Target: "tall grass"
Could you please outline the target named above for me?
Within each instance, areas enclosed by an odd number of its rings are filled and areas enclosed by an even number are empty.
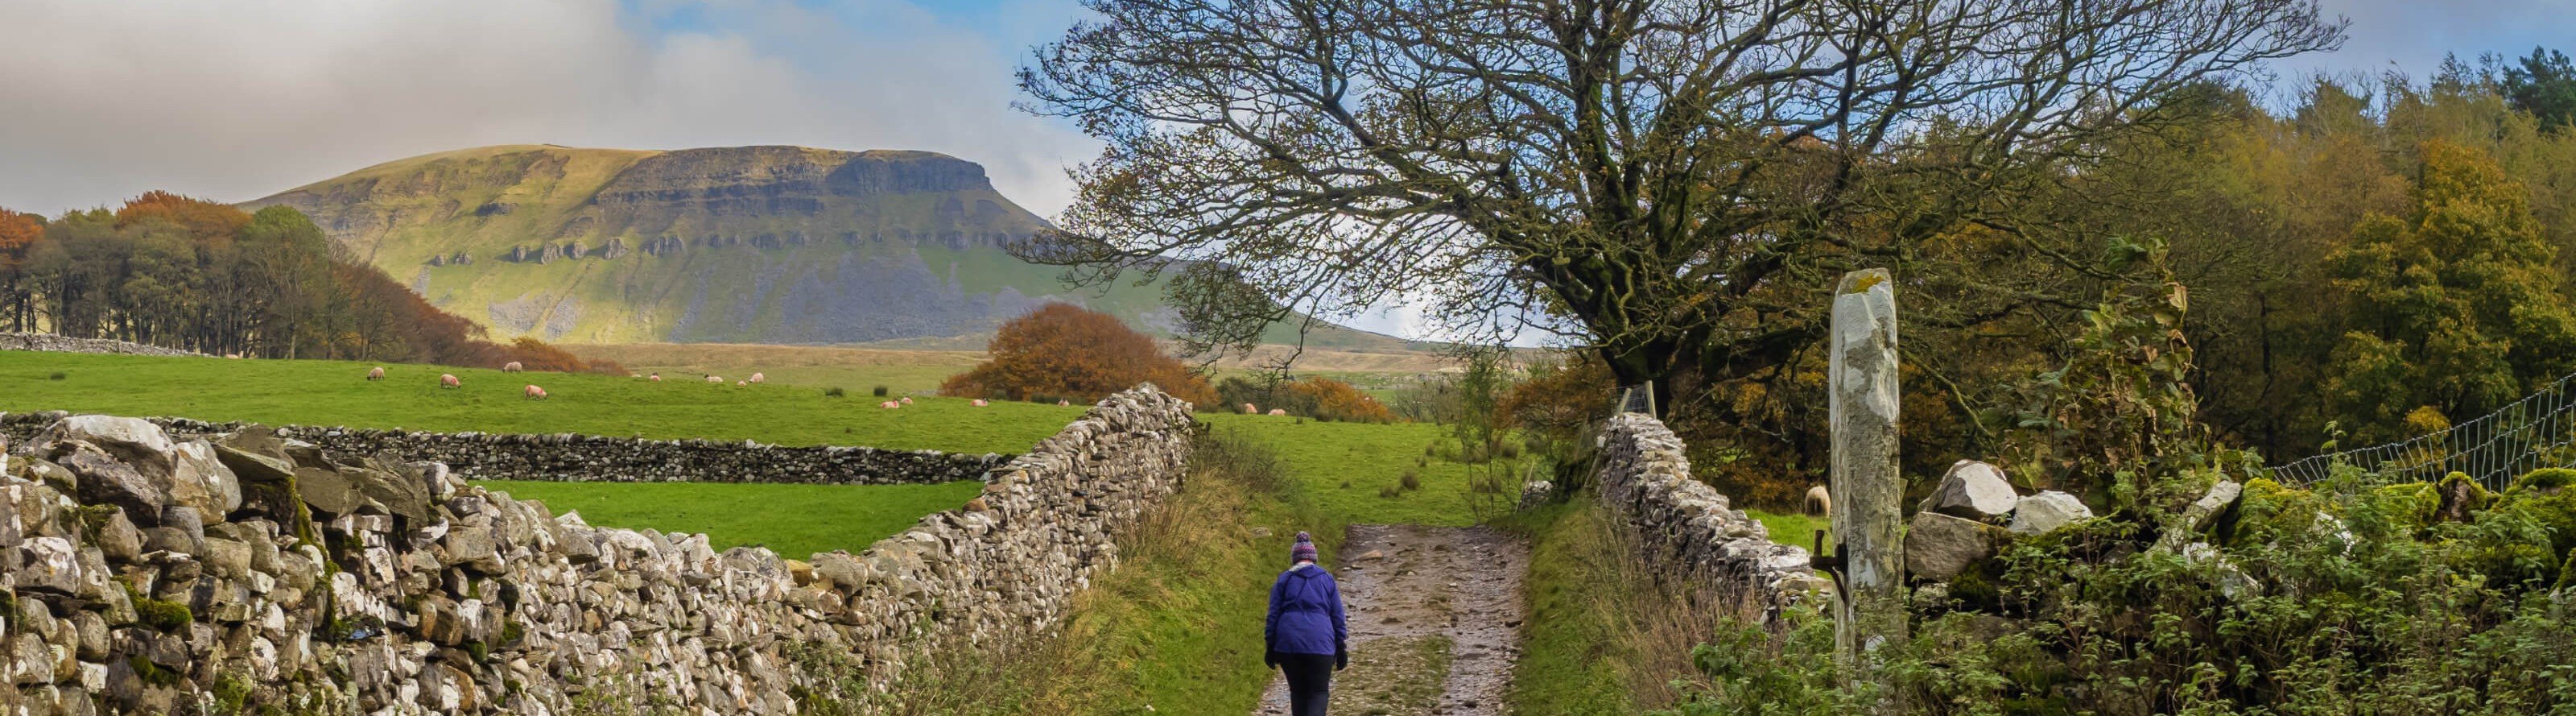
[[[1695,646],[1707,642],[1723,620],[1759,621],[1759,612],[1746,613],[1743,601],[1666,582],[1643,559],[1632,536],[1584,492],[1566,501],[1501,519],[1497,524],[1532,540],[1532,562],[1525,587],[1530,611],[1521,629],[1525,647],[1507,698],[1517,713],[1607,716],[1639,713],[1674,705],[1699,675],[1691,656]]]

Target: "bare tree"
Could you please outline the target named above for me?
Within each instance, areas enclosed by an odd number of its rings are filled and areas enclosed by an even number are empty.
[[[1267,323],[1299,312],[1339,317],[1393,294],[1428,299],[1436,318],[1478,344],[1539,324],[1593,344],[1624,383],[1654,382],[1669,396],[1782,365],[1821,334],[1820,298],[1843,268],[1864,264],[1907,266],[1941,232],[2002,216],[2109,141],[2179,119],[2169,93],[2258,71],[2263,62],[2336,44],[2343,24],[2322,19],[2312,0],[1086,0],[1101,19],[1077,24],[1021,72],[1031,111],[1072,118],[1107,148],[1074,172],[1082,190],[1057,231],[1020,249],[1025,257],[1072,266],[1097,281],[1123,268],[1179,269],[1172,286],[1188,330],[1204,348],[1248,346]],[[1925,315],[1954,325],[1992,318],[2017,301]]]

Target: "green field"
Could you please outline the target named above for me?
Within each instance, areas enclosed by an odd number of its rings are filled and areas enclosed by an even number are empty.
[[[841,550],[857,553],[876,541],[911,527],[922,515],[958,507],[982,492],[982,483],[969,481],[924,485],[811,485],[682,483],[582,483],[480,480],[477,484],[525,500],[543,501],[555,515],[577,510],[590,525],[707,534],[716,551],[738,546],[766,546],[786,558],[804,559],[814,553]]]
[[[863,388],[832,398],[817,388],[780,385],[737,386],[676,379],[656,383],[634,378],[554,373],[506,374],[498,371],[415,365],[388,365],[388,379],[375,383],[362,379],[371,364],[334,361],[227,360],[0,351],[0,410],[19,412],[56,409],[114,414],[377,428],[528,433],[573,433],[654,438],[750,439],[784,445],[837,444],[974,453],[1018,453],[1077,418],[1085,408],[1005,402],[978,409],[961,399],[923,397],[901,410],[885,410]],[[521,398],[521,387],[528,384],[542,385],[552,396],[540,402]],[[465,387],[452,390],[437,387],[440,373],[458,374]]]
[[[1506,465],[1473,466],[1426,454],[1426,448],[1448,437],[1447,426],[1415,423],[1373,424],[1300,421],[1294,418],[1211,413],[1200,416],[1217,430],[1266,445],[1278,454],[1300,484],[1300,490],[1328,513],[1352,523],[1408,523],[1449,526],[1473,525],[1479,521],[1468,484],[1474,469],[1501,469]],[[1381,489],[1398,485],[1407,470],[1415,472],[1421,488],[1382,498]],[[1518,497],[1515,492],[1498,502],[1505,508]]]

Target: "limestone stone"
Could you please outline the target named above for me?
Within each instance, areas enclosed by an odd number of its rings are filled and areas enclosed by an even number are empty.
[[[98,415],[74,415],[62,419],[29,441],[31,446],[52,444],[61,441],[78,441],[94,445],[138,470],[154,476],[166,476],[172,468],[175,446],[162,429],[150,421],[138,418]]]
[[[2014,510],[2014,516],[2009,528],[2013,534],[2024,535],[2044,534],[2068,525],[2094,516],[2088,507],[2071,494],[2053,490],[2022,497]]]
[[[78,477],[77,497],[85,504],[101,504],[118,506],[139,523],[155,524],[167,499],[159,486],[131,466],[86,443],[67,443],[67,449],[56,453],[56,462]]]
[[[142,535],[123,510],[109,513],[102,521],[97,536],[97,543],[109,561],[123,563],[138,560],[142,553]]]
[[[1994,555],[1998,546],[2006,537],[2006,531],[1984,523],[1935,512],[1919,512],[1914,516],[1905,539],[1904,551],[1906,570],[1917,578],[1946,582],[1977,563]]]
[[[20,548],[24,556],[24,563],[14,576],[16,589],[20,591],[66,596],[77,593],[83,579],[79,549],[71,540],[63,537],[38,537],[24,541]]]
[[[210,521],[221,521],[241,506],[243,499],[239,482],[234,472],[220,461],[212,445],[201,439],[178,443],[172,451],[173,467],[164,486],[171,503],[194,507]]]
[[[1947,471],[1932,493],[1920,506],[1920,511],[1930,511],[1973,520],[1985,520],[2011,513],[2016,507],[2020,497],[1999,468],[1987,463],[1971,460],[1960,460]]]

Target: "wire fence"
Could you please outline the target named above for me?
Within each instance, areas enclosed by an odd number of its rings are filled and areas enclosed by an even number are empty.
[[[2435,481],[2453,472],[2464,473],[2490,489],[2503,490],[2516,478],[2534,469],[2576,466],[2576,413],[2576,399],[2571,399],[2571,386],[2576,386],[2576,375],[2569,375],[2538,391],[2488,414],[2443,430],[2396,442],[2314,456],[2271,468],[2276,479],[2288,484],[2305,484],[2326,478],[2336,464],[2349,464],[2366,469],[2395,472],[2418,481]]]

